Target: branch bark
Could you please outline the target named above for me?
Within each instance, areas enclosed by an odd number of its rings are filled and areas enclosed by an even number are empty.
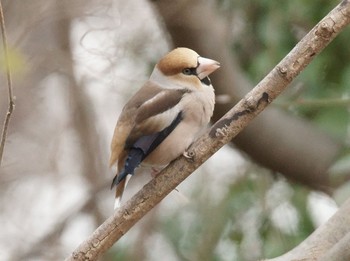
[[[311,61],[320,52],[350,23],[350,0],[344,0],[311,30],[279,64],[250,92],[233,108],[228,112],[189,148],[188,154],[193,156],[192,161],[182,157],[178,158],[147,184],[107,220],[65,260],[96,260],[148,212],[213,154],[234,137],[257,115],[281,93],[287,86]]]
[[[337,261],[350,260],[350,232],[346,232],[348,233],[342,238],[328,250],[326,254],[319,259],[318,261],[330,261],[328,260]],[[344,221],[343,223],[342,221],[341,226],[345,226]],[[349,216],[347,212],[345,215]]]
[[[0,148],[0,166],[1,166],[5,144],[8,129],[12,113],[15,105],[13,96],[12,85],[11,73],[10,68],[8,54],[6,31],[4,16],[3,11],[2,4],[1,0],[0,1],[0,23],[2,39],[4,52],[5,64],[6,68],[6,72],[8,91],[8,109],[5,118],[1,135]]]
[[[264,261],[279,261],[302,260],[317,260],[321,261],[330,260],[349,260],[350,252],[349,245],[350,247],[350,199],[348,199],[332,218],[326,223],[313,232],[310,236],[299,245],[287,253],[279,257]]]

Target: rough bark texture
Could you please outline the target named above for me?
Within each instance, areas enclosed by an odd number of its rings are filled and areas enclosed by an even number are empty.
[[[214,153],[239,133],[258,114],[284,90],[287,86],[314,57],[346,26],[350,23],[350,1],[343,1],[309,32],[285,58],[250,92],[233,108],[218,121],[188,149],[188,154],[193,156],[192,160],[181,157],[172,163],[133,197],[109,218],[65,260],[95,260],[109,248],[119,239],[139,220],[197,168]],[[326,235],[322,233],[333,233],[334,229],[323,229],[311,238],[306,240],[308,250],[315,248],[308,242],[314,242],[312,238],[332,238],[332,235]],[[346,220],[349,212],[346,204],[344,210],[335,215],[341,220]],[[337,240],[333,240],[327,243],[328,250]],[[342,226],[338,226],[337,231],[345,230]],[[346,222],[341,222],[346,227],[350,227]],[[342,238],[340,234],[333,238]]]
[[[259,163],[270,169],[281,173],[291,180],[299,182],[307,186],[327,192],[331,187],[327,170],[332,163],[340,148],[339,144],[333,139],[305,120],[287,113],[277,108],[269,107],[264,113],[252,121],[249,126],[236,137],[233,141],[238,147]],[[212,77],[217,95],[228,95],[232,101],[224,104],[216,103],[213,121],[217,120],[223,115],[251,90],[253,86],[245,76],[236,63],[231,51],[228,37],[230,29],[210,1],[197,0],[191,1],[179,1],[163,0],[154,2],[173,41],[175,46],[186,46],[198,51],[201,55],[217,59],[222,65],[219,71]],[[295,70],[298,66],[303,65],[303,61],[299,60],[289,68]],[[312,56],[312,48],[299,51]]]
[[[350,250],[349,251],[350,239],[349,232],[350,234],[350,200],[347,200],[340,209],[327,223],[320,227],[298,246],[287,253],[279,257],[267,260],[265,261],[279,261],[302,260],[333,260],[349,260]]]

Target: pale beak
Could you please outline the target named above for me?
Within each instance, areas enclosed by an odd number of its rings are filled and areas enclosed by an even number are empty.
[[[198,64],[199,64],[196,70],[198,78],[201,80],[208,76],[209,75],[220,67],[220,63],[214,60],[206,58],[200,57],[198,57]]]

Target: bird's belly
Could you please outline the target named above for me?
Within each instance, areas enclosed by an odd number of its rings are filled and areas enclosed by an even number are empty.
[[[157,148],[144,159],[143,164],[147,165],[156,166],[164,166],[168,164],[173,160],[182,154],[190,145],[194,140],[201,128],[192,124],[184,122],[181,122]]]

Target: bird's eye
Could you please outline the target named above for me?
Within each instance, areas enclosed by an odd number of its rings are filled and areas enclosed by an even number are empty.
[[[192,70],[190,68],[187,68],[183,69],[182,73],[186,75],[190,75],[193,74]]]

